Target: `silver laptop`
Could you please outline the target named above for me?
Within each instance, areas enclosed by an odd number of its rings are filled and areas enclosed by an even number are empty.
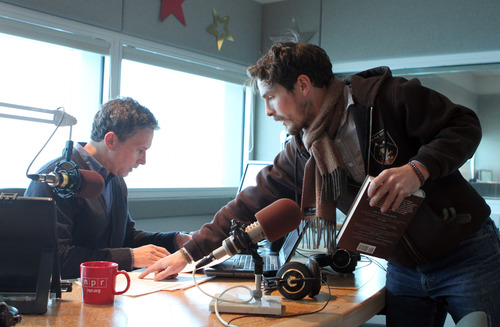
[[[295,250],[300,242],[304,228],[306,222],[301,222],[298,229],[293,231],[287,235],[278,253],[271,251],[265,245],[267,240],[262,241],[259,245],[259,253],[262,257],[264,261],[264,276],[269,277],[274,277],[283,264],[289,261],[294,254]],[[231,277],[244,278],[254,278],[254,263],[251,255],[247,254],[238,254],[231,257],[227,260],[223,262],[213,266],[205,268],[204,271],[207,276]],[[249,186],[256,185],[256,176],[262,169],[273,163],[268,161],[249,161],[245,166],[239,188],[238,193]]]

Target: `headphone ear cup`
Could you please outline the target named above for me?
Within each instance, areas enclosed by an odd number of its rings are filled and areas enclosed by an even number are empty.
[[[341,273],[352,273],[355,269],[359,260],[359,254],[350,252],[344,249],[337,249],[333,255],[331,259],[331,268],[335,271]]]
[[[310,283],[310,280],[304,280],[311,278],[310,269],[303,264],[298,262],[289,262],[282,266],[277,273],[277,277],[281,279],[284,283],[279,283],[278,288],[279,292],[286,298],[290,299],[297,300],[301,299],[312,292],[312,283]]]
[[[6,327],[13,326],[20,321],[17,316],[17,309],[14,308],[13,307],[11,311],[11,307],[4,302],[0,302],[0,327]]]
[[[310,259],[306,264],[306,266],[310,271],[312,280],[311,281],[311,290],[308,296],[312,298],[313,297],[320,293],[321,287],[321,279],[320,268],[319,264],[315,261]]]

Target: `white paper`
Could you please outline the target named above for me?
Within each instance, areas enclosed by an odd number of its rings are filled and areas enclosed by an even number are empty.
[[[140,269],[128,272],[131,282],[129,290],[122,295],[133,297],[148,294],[159,291],[170,291],[187,289],[195,285],[191,274],[180,273],[176,278],[170,279],[165,279],[161,281],[154,281],[154,272],[141,279],[137,277],[146,269]],[[115,290],[119,291],[125,289],[126,285],[126,280],[124,276],[117,275]],[[212,278],[207,276],[196,276],[195,274],[196,282],[200,284]]]

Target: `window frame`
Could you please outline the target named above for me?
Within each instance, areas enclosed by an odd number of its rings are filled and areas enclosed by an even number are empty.
[[[110,62],[109,83],[109,93],[106,98],[114,98],[120,96],[121,63],[122,59],[130,59],[185,72],[192,73],[229,82],[243,84],[246,79],[246,66],[241,65],[159,43],[142,39],[121,33],[26,9],[0,2],[0,32],[64,46],[100,53],[109,57]],[[133,199],[152,198],[206,197],[233,196],[238,191],[236,187],[183,188],[155,188],[129,189],[129,198]],[[243,164],[248,160],[249,134],[246,128],[252,124],[246,120],[254,117],[247,112],[253,112],[254,102],[247,95],[251,93],[248,89],[245,93],[244,144],[242,148]]]

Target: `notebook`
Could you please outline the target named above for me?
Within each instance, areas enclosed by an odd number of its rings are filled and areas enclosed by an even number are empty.
[[[274,253],[262,254],[266,251],[260,251],[260,254],[264,261],[263,275],[266,277],[272,277],[276,276],[278,270],[286,263],[290,261],[294,254],[296,249],[300,242],[303,235],[304,230],[307,225],[307,221],[301,221],[298,228],[288,234],[278,254]],[[252,255],[248,254],[236,254],[225,261],[213,266],[205,268],[204,272],[207,276],[222,277],[249,278],[255,278]]]
[[[50,293],[60,298],[61,293],[57,250],[55,202],[50,198],[9,197],[2,194],[0,198],[0,245],[0,299],[8,304],[17,308],[20,314],[44,314],[47,310]]]

